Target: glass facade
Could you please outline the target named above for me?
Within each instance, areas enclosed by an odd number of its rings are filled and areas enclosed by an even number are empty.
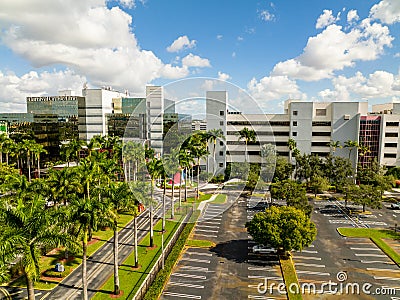
[[[379,153],[380,128],[381,122],[381,116],[361,116],[360,121],[360,129],[359,142],[358,142],[360,146],[366,146],[370,150],[365,152],[360,149],[358,157],[358,161],[362,166],[370,164],[374,159],[378,159]]]

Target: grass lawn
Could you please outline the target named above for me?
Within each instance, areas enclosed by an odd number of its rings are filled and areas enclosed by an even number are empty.
[[[218,194],[216,198],[212,201],[209,203],[218,204],[222,204],[226,203],[227,197],[227,195],[223,194]]]
[[[214,247],[215,245],[215,243],[211,241],[207,240],[196,240],[188,239],[186,242],[186,246],[190,247],[207,248]]]
[[[376,245],[398,265],[400,266],[400,255],[393,249],[382,240],[385,239],[391,239],[400,240],[400,234],[391,230],[382,229],[360,228],[338,228],[338,232],[343,235],[349,237],[362,237],[371,239]]]
[[[288,257],[284,256],[279,256],[281,268],[288,295],[288,299],[291,300],[300,300],[302,299],[301,290],[297,293],[292,293],[297,291],[300,287],[295,269],[291,256]]]
[[[76,268],[81,264],[82,258],[81,254],[77,255],[70,253],[70,260],[63,262],[65,270],[60,278],[46,277],[42,276],[40,280],[35,283],[35,288],[46,290],[52,289]],[[102,246],[113,236],[113,232],[110,228],[106,230],[100,230],[93,233],[93,242],[89,244],[87,249],[88,257],[97,251]],[[64,258],[64,249],[58,249],[53,251],[49,254],[41,257],[40,264],[40,268],[41,272],[54,268],[55,264],[63,260]],[[129,214],[121,214],[118,223],[119,228],[121,229],[134,218]],[[18,287],[26,287],[26,283],[23,275],[10,283],[9,286]]]
[[[139,269],[134,269],[134,252],[129,256],[119,268],[120,288],[123,292],[123,295],[117,299],[130,299],[137,290],[153,266],[157,259],[161,254],[161,229],[162,223],[161,220],[154,226],[154,243],[156,247],[153,249],[148,248],[150,237],[148,233],[143,240],[139,244],[138,250],[139,260]],[[164,245],[166,245],[180,224],[177,220],[181,221],[184,216],[176,214],[175,217],[175,221],[166,220],[166,232],[164,235]],[[114,288],[113,274],[102,287],[100,292],[96,293],[93,299],[110,299]]]

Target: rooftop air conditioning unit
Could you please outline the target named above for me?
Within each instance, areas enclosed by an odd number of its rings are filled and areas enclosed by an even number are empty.
[[[344,114],[344,120],[349,120],[350,119],[350,115],[346,114],[345,116]]]

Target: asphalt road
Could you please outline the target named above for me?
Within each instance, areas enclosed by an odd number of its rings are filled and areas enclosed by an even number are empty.
[[[249,199],[242,198],[228,197],[227,204],[208,204],[199,219],[194,229],[193,238],[211,240],[217,244],[214,248],[208,249],[189,247],[184,251],[172,273],[168,283],[164,289],[161,299],[280,299],[286,299],[286,294],[279,294],[276,288],[272,288],[271,293],[256,289],[267,280],[269,286],[276,286],[283,282],[280,270],[278,259],[276,255],[256,255],[251,252],[254,243],[248,235],[244,225],[256,210],[248,208]],[[236,201],[231,205],[228,201]]]

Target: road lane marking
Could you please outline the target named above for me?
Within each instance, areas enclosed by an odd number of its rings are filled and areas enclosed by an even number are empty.
[[[387,257],[386,255],[380,254],[372,254],[364,253],[362,254],[356,253],[355,256],[360,256],[375,257]]]
[[[171,276],[182,277],[188,278],[199,279],[205,280],[206,278],[206,276],[201,275],[197,275],[181,273],[175,273],[171,274]]]
[[[330,276],[330,273],[321,272],[307,271],[296,271],[297,274],[302,274],[315,275],[326,276]]]
[[[301,263],[295,263],[296,266],[304,266],[311,267],[324,268],[327,266],[323,265],[315,264]]]
[[[202,234],[194,232],[194,235],[208,237],[212,237],[216,238],[219,236],[213,235]]]
[[[210,253],[202,253],[196,252],[186,251],[187,254],[192,255],[208,256],[210,257],[213,255]]]
[[[204,288],[204,285],[199,285],[186,283],[176,282],[169,282],[169,285],[175,286],[179,286],[193,288],[201,289]]]
[[[372,271],[380,271],[391,272],[395,272],[399,273],[400,271],[400,270],[390,269],[374,268],[367,268],[367,270]]]
[[[192,271],[207,272],[212,272],[214,271],[209,271],[209,268],[202,267],[192,266],[182,266],[178,268],[183,269],[188,269]]]
[[[296,256],[295,259],[299,259],[312,260],[316,260],[320,261],[322,259],[318,257],[314,257],[300,256]]]
[[[203,225],[197,224],[196,227],[212,228],[216,229],[215,228],[219,229],[220,227],[219,226],[215,226]]]
[[[396,281],[400,281],[400,278],[388,277],[386,277],[374,276],[374,279],[381,280],[385,280]]]
[[[248,267],[248,270],[253,271],[277,271],[272,267]]]
[[[206,260],[198,259],[190,258],[182,257],[181,260],[196,262],[205,263],[210,263],[210,260]]]
[[[168,296],[183,298],[192,299],[201,299],[201,296],[196,295],[184,294],[174,293],[168,292],[164,292],[163,295]]]
[[[352,247],[349,249],[354,250],[358,250],[373,251],[381,251],[380,249],[376,248],[358,248]]]
[[[394,265],[395,263],[391,261],[369,261],[361,260],[361,263],[367,263],[365,264],[374,263],[381,263],[385,264]]]
[[[218,233],[218,231],[206,229],[200,229],[196,228],[195,231],[197,232],[198,231],[203,232],[207,232]]]

